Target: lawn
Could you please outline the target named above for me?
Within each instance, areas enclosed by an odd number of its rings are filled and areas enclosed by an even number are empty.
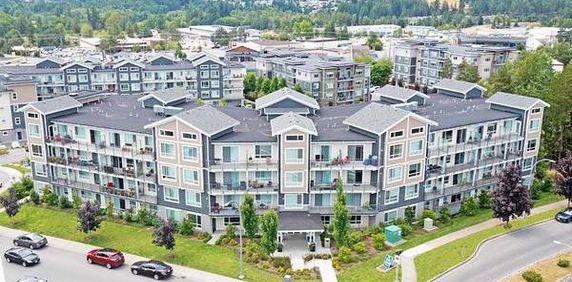
[[[17,163],[8,163],[8,164],[1,165],[8,168],[14,169],[18,171],[22,174],[25,174],[31,171],[27,168]]]
[[[95,245],[116,248],[126,252],[150,258],[157,259],[231,277],[237,277],[239,266],[239,255],[231,249],[217,246],[208,245],[200,241],[181,237],[177,237],[176,246],[174,252],[176,256],[174,259],[166,259],[167,251],[152,244],[151,229],[136,226],[104,221],[100,229],[93,233],[94,240],[86,241],[84,234],[76,230],[77,219],[74,213],[37,207],[30,205],[25,205],[14,219],[17,224],[11,224],[5,213],[0,214],[0,225],[40,233],[51,236],[69,240],[87,243]],[[246,281],[283,281],[279,277],[249,265],[245,264]]]
[[[572,261],[572,253],[568,252],[567,253],[561,254],[539,262],[511,276],[503,281],[510,282],[527,282],[522,276],[522,272],[527,271],[534,271],[542,275],[543,281],[557,281],[561,278],[566,276],[572,274],[572,267],[561,267],[557,265],[559,260],[565,260]]]
[[[470,257],[480,242],[490,237],[526,227],[530,225],[553,217],[559,209],[555,209],[514,221],[512,224],[512,229],[506,229],[501,226],[496,226],[468,236],[452,242],[417,256],[415,260],[418,281],[427,281],[439,274]]]
[[[538,200],[534,200],[534,207],[542,206],[548,204],[559,201],[565,199],[565,197],[554,194],[554,192],[550,191],[548,192],[540,192],[540,197]]]

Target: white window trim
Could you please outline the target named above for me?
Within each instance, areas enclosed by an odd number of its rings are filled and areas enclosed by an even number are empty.
[[[176,167],[169,166],[165,165],[161,165],[161,176],[162,180],[172,181],[176,181],[177,179],[177,171]],[[163,173],[163,167],[167,167],[174,168],[175,174],[174,178],[166,177]]]
[[[291,194],[285,194],[284,197],[284,209],[292,210],[299,209],[303,209],[304,207],[304,195],[299,193],[293,193],[295,194],[289,193]],[[289,195],[295,195],[296,197],[301,196],[302,201],[301,202],[299,205],[293,206],[287,206],[286,203],[286,196]]]
[[[47,176],[46,169],[45,165],[40,163],[41,164],[37,163],[34,163],[34,170],[36,175],[38,176],[45,177]],[[38,167],[36,166],[43,166],[43,169],[44,173],[37,173],[39,172],[36,168]]]
[[[305,140],[304,135],[305,134],[288,134],[286,135],[285,136],[285,142],[303,142]],[[288,140],[289,135],[290,136],[302,136],[302,139],[300,140]]]
[[[175,187],[164,187],[163,192],[163,198],[165,201],[175,203],[179,203],[180,201],[179,189]],[[166,193],[167,189],[175,189],[177,193],[175,194],[177,195],[176,200],[167,198],[167,194]]]
[[[284,174],[284,187],[293,188],[300,188],[304,187],[305,172],[303,171],[286,171]],[[302,180],[300,185],[296,184],[297,185],[289,185],[288,183],[288,179],[287,175],[290,173],[291,174],[296,174],[301,173],[302,175]]]
[[[172,159],[176,159],[177,153],[177,147],[174,143],[166,142],[159,142],[159,152],[161,157],[163,158]],[[169,145],[173,146],[174,151],[172,156],[166,155],[162,150],[162,144]]]
[[[536,151],[539,147],[539,139],[537,138],[533,138],[528,140],[527,139],[526,148],[526,152],[531,152]],[[532,148],[532,150],[528,148],[528,145],[530,141],[533,141],[531,140],[535,140],[535,146],[533,150]]]
[[[405,137],[405,133],[404,130],[397,130],[395,131],[391,131],[389,135],[389,138],[392,139],[397,139]],[[397,132],[401,132],[402,135],[400,136],[393,137],[392,134],[397,133]]]
[[[388,159],[390,160],[394,160],[403,158],[405,154],[404,153],[405,144],[403,142],[399,143],[389,144],[388,155]],[[401,145],[401,155],[397,157],[392,157],[391,154],[391,146]]]
[[[417,178],[421,176],[422,174],[423,167],[421,162],[416,162],[418,163],[411,163],[407,165],[408,170],[408,174],[407,177],[410,178]],[[409,169],[411,165],[419,165],[419,170],[418,175],[410,176],[409,173]]]
[[[178,215],[179,219],[178,221],[182,220],[181,219],[181,210],[172,208],[165,207],[165,217],[167,217],[168,212],[166,211],[172,211],[176,212],[179,216]],[[172,219],[176,221],[178,220],[174,219]]]
[[[396,218],[391,221],[395,221],[395,219],[399,218],[399,214],[398,209],[391,209],[393,210],[388,210],[384,212],[383,217],[383,222],[386,223],[390,221],[386,221],[386,214],[390,213],[394,213],[395,211],[396,216],[394,217]]]
[[[408,200],[418,198],[419,196],[419,191],[420,189],[419,184],[413,184],[409,185],[405,185],[404,190],[404,200]],[[412,197],[410,196],[409,198],[407,195],[407,187],[410,186],[416,186],[417,188],[417,193]]]
[[[300,147],[296,147],[294,148],[286,148],[285,151],[285,164],[304,164],[304,148]],[[302,150],[302,157],[301,161],[295,161],[293,162],[288,160],[288,150]]]
[[[384,205],[388,205],[395,204],[399,202],[399,187],[396,187],[396,188],[384,190]],[[396,200],[392,201],[393,202],[388,202],[387,199],[386,194],[389,192],[395,192],[393,191],[397,191],[397,195]]]
[[[403,177],[403,166],[399,165],[397,166],[389,167],[387,171],[387,183],[393,183],[402,181]],[[389,173],[391,169],[395,169],[393,168],[400,168],[401,170],[401,174],[399,178],[400,179],[391,180],[390,177],[390,173]]]
[[[410,140],[408,150],[409,156],[418,156],[423,154],[425,147],[425,142],[422,141],[425,139],[420,138],[418,139]],[[421,141],[421,149],[419,153],[412,153],[411,148],[412,143],[416,142],[420,141]]]
[[[41,129],[39,125],[37,124],[30,124],[26,127],[28,128],[27,132],[28,130],[28,135],[29,137],[33,137],[37,138],[41,137]],[[38,134],[31,134],[31,126],[37,126],[38,128]]]
[[[540,108],[534,108],[532,109],[531,110],[531,114],[536,114],[541,113],[542,109]]]
[[[415,136],[420,135],[425,133],[425,127],[423,126],[419,126],[421,127],[417,127],[411,128],[411,135]],[[415,133],[413,133],[414,128],[415,129],[421,129],[421,132]]]
[[[200,181],[200,178],[199,171],[195,169],[183,168],[183,172],[182,170],[183,176],[183,181],[185,184],[194,185],[199,185]],[[194,182],[188,182],[185,177],[185,173],[186,171],[195,172],[197,173],[197,180]]]
[[[199,148],[195,146],[186,145],[182,145],[182,152],[181,150],[182,156],[182,160],[185,161],[189,162],[198,163],[199,159]],[[186,146],[188,148],[194,149],[193,148],[197,150],[196,158],[192,159],[194,158],[189,159],[185,158],[185,150]]]
[[[272,157],[272,153],[273,149],[271,144],[255,144],[253,147],[254,155],[254,159],[263,159],[270,158]],[[257,157],[256,151],[256,147],[258,146],[270,146],[270,156],[266,156],[258,155]]]
[[[198,207],[202,207],[202,200],[200,196],[201,193],[196,191],[190,190],[185,190],[185,203],[187,206]],[[198,203],[190,202],[189,201],[188,193],[190,192],[191,193],[199,194],[199,201]]]
[[[181,139],[186,140],[198,140],[198,134],[190,132],[182,132],[181,135]],[[194,136],[194,138],[190,138],[184,137],[184,134],[189,134],[193,136]]]
[[[541,119],[531,119],[529,125],[529,131],[530,133],[535,132],[541,131],[540,130],[542,126],[542,122]],[[530,128],[530,124],[531,125],[533,121],[538,121],[538,127],[539,128],[535,129]]]
[[[173,130],[168,130],[160,129],[159,132],[159,136],[169,138],[174,138],[175,136],[175,134]],[[166,132],[172,132],[173,134],[174,135],[170,136],[163,134]]]

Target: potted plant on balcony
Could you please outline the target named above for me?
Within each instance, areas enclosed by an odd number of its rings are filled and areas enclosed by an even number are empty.
[[[316,248],[316,244],[315,242],[311,242],[308,244],[310,252],[315,252]]]

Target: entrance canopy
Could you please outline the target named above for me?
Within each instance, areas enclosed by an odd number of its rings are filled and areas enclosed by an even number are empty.
[[[311,214],[307,212],[303,211],[290,211],[286,212],[279,212],[279,224],[278,231],[281,233],[290,233],[313,232],[321,232],[324,230],[324,226],[322,222],[319,214]]]

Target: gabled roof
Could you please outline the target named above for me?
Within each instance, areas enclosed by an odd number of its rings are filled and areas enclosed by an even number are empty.
[[[475,83],[472,83],[458,80],[448,79],[442,79],[434,85],[435,88],[440,89],[466,94],[467,93],[471,90],[475,88],[477,88],[483,91],[487,90],[483,87]]]
[[[380,135],[388,130],[403,120],[411,116],[414,118],[431,125],[437,125],[437,123],[411,112],[398,108],[384,105],[377,103],[371,103],[344,120],[343,123],[360,129]]]
[[[83,67],[86,68],[93,70],[94,66],[87,63],[79,62],[72,62],[62,67],[61,69],[64,70],[71,67],[75,65],[78,65]]]
[[[36,110],[41,113],[45,115],[69,109],[82,107],[82,104],[75,99],[67,95],[66,96],[62,96],[54,98],[36,102],[29,104],[19,109],[20,112],[23,112],[31,108]]]
[[[113,65],[114,70],[115,69],[127,64],[130,64],[128,63],[141,67],[139,68],[143,68],[146,66],[140,63],[129,59],[125,59],[118,63]]]
[[[312,120],[306,117],[291,112],[277,117],[271,120],[271,126],[272,136],[276,136],[293,129],[297,129],[312,135],[317,136],[317,130]]]
[[[163,58],[168,60],[174,63],[176,62],[176,58],[172,56],[167,54],[162,53],[154,56],[149,59],[148,62],[152,64],[155,60]]]
[[[214,56],[211,55],[204,52],[202,52],[188,59],[190,61],[196,66],[201,64],[205,62],[210,60],[216,63],[221,65],[226,66],[226,63],[222,61]]]
[[[388,84],[384,86],[375,93],[379,94],[381,97],[385,97],[403,102],[406,102],[414,96],[418,96],[424,99],[428,99],[429,96],[418,91],[414,90],[391,85]]]
[[[170,117],[147,125],[143,128],[151,128],[174,120],[178,120],[196,129],[205,135],[210,137],[214,135],[239,124],[238,121],[208,104],[203,106],[195,108],[189,110]]]
[[[171,102],[179,100],[186,98],[189,94],[184,88],[180,87],[173,88],[165,89],[155,91],[148,94],[136,100],[140,102],[147,100],[151,98],[155,98],[156,99],[165,105]]]
[[[36,66],[46,61],[50,61],[59,65],[62,66],[65,62],[58,58],[46,58],[44,59],[43,59],[39,61],[35,64]]]
[[[259,98],[255,102],[255,109],[259,110],[269,106],[286,99],[291,99],[297,102],[317,110],[321,109],[318,102],[314,99],[308,96],[293,90],[286,87]]]
[[[538,105],[540,107],[550,107],[550,105],[542,100],[537,98],[530,97],[514,94],[502,92],[498,92],[485,101],[487,103],[492,104],[525,110],[529,110]]]

